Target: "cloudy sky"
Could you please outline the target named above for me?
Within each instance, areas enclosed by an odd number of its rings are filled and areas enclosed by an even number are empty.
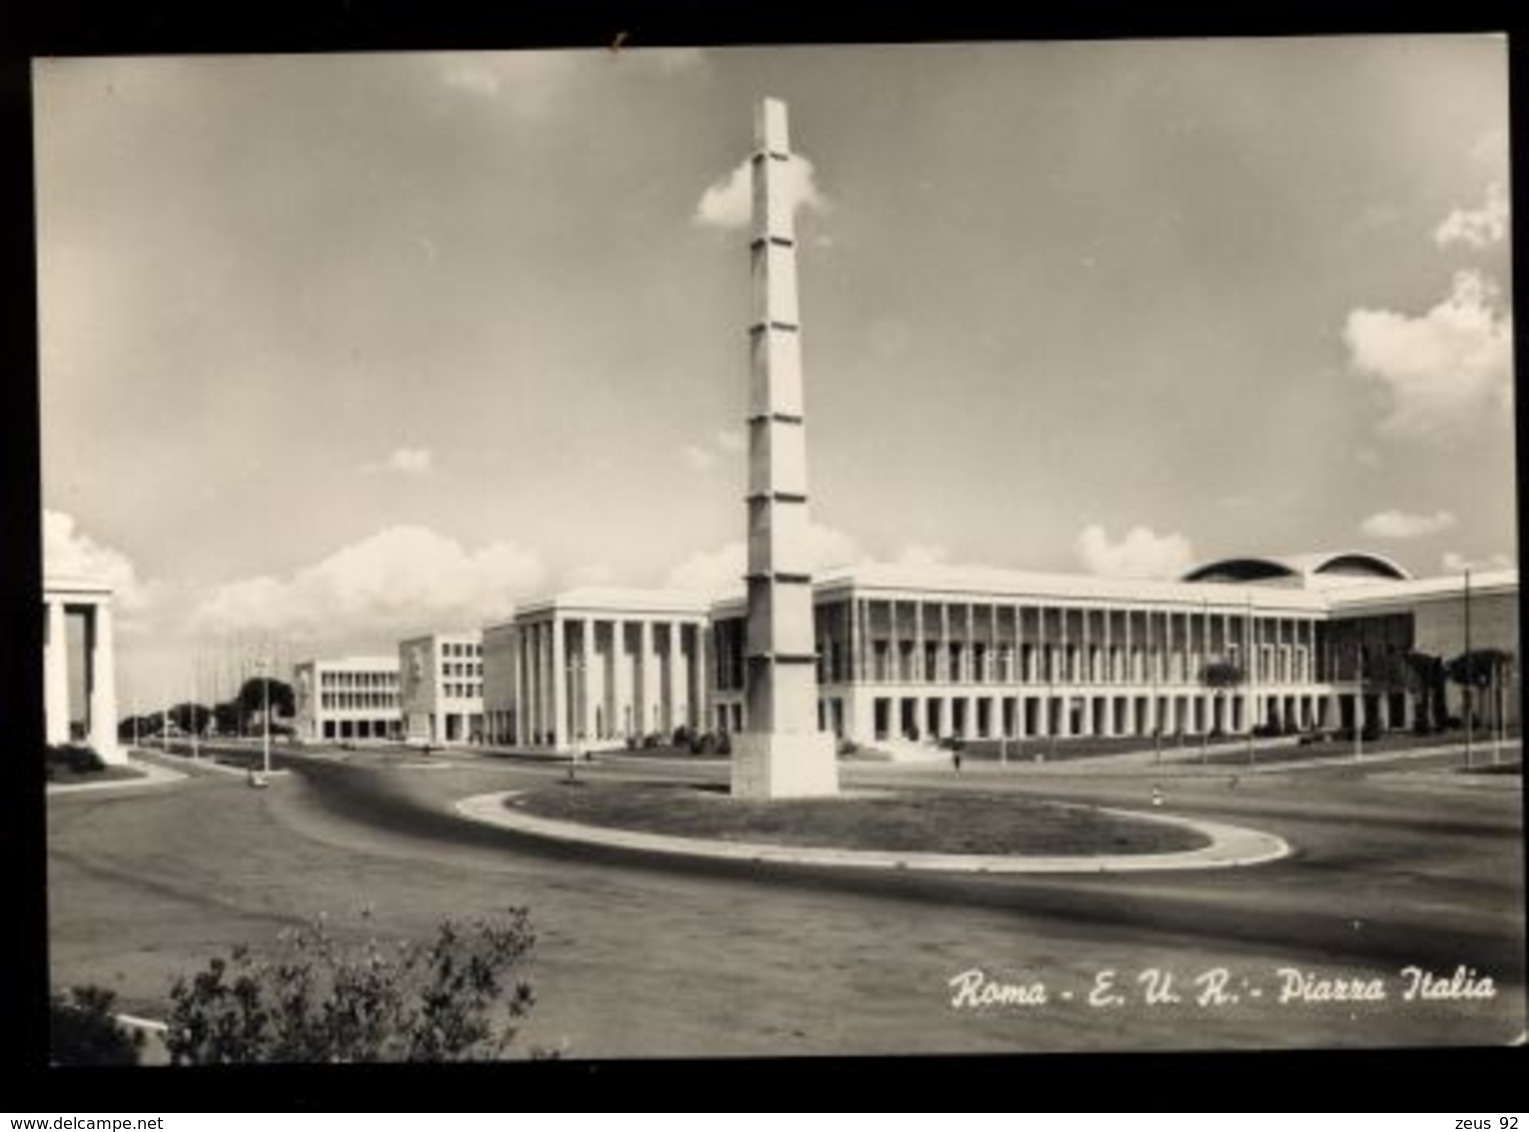
[[[121,588],[123,695],[152,701],[183,680],[191,655],[271,636],[288,656],[392,649],[402,633],[482,623],[524,597],[584,583],[717,587],[740,573],[748,269],[744,180],[754,100],[768,93],[788,100],[797,152],[808,429],[820,565],[874,558],[1161,576],[1216,554],[1357,546],[1387,552],[1421,573],[1511,561],[1514,553],[1505,45],[1501,39],[1450,37],[45,61],[36,67],[43,496],[48,568],[108,574]]]

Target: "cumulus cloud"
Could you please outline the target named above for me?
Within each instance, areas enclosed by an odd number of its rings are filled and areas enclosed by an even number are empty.
[[[472,550],[423,526],[397,526],[384,529],[286,577],[257,576],[224,584],[205,597],[192,615],[192,629],[215,632],[261,630],[301,640],[365,636],[389,643],[403,633],[438,627],[469,626],[509,614],[516,599],[543,586],[547,573],[538,553],[501,541]]]
[[[752,214],[752,182],[751,161],[746,158],[730,172],[707,189],[698,202],[693,219],[698,225],[724,229],[737,229],[749,226]],[[816,184],[814,166],[808,158],[796,153],[787,167],[786,183],[792,198],[794,210],[798,212],[810,209],[822,212],[829,208],[829,200]]]
[[[47,577],[89,580],[107,583],[112,587],[114,608],[127,611],[143,608],[148,596],[145,587],[141,585],[132,562],[124,553],[98,543],[79,529],[75,519],[70,514],[45,509],[43,513],[43,550],[44,572]]]
[[[1482,558],[1469,558],[1457,552],[1449,551],[1442,556],[1442,567],[1445,573],[1460,573],[1468,569],[1474,571],[1509,569],[1513,567],[1512,557],[1498,552]]]
[[[1359,309],[1350,312],[1343,332],[1351,369],[1359,378],[1379,382],[1389,396],[1390,409],[1378,426],[1382,432],[1398,436],[1428,436],[1461,429],[1471,422],[1486,405],[1506,410],[1511,404],[1512,358],[1512,317],[1499,310],[1500,294],[1479,272],[1463,271],[1455,275],[1450,295],[1420,317],[1385,310]]]
[[[1488,185],[1484,205],[1475,209],[1454,208],[1434,231],[1433,238],[1440,247],[1461,244],[1478,249],[1501,242],[1507,237],[1509,218],[1509,203],[1507,194],[1502,184],[1494,181]]]
[[[1377,538],[1393,540],[1411,539],[1444,531],[1456,525],[1456,517],[1448,511],[1440,510],[1431,515],[1413,514],[1394,509],[1371,514],[1361,522],[1360,529],[1363,534]]]
[[[1188,538],[1176,533],[1158,536],[1149,528],[1140,525],[1127,532],[1119,542],[1112,542],[1103,526],[1093,523],[1080,533],[1075,543],[1075,553],[1083,568],[1091,574],[1108,577],[1137,578],[1174,578],[1186,573],[1195,559]]]
[[[664,583],[666,587],[715,595],[741,591],[747,563],[746,545],[743,540],[734,540],[712,551],[697,552],[669,571]],[[844,532],[814,523],[808,529],[808,548],[810,568],[816,572],[864,561],[864,555],[856,540]]]

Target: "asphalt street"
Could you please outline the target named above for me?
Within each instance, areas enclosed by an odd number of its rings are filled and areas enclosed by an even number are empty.
[[[1510,1043],[1525,1030],[1522,798],[1516,777],[1484,787],[1413,762],[1260,775],[1213,774],[1156,781],[1149,775],[1027,774],[1024,769],[846,767],[848,782],[909,789],[1016,791],[1146,810],[1156,784],[1166,811],[1249,826],[1284,836],[1296,849],[1291,859],[1244,869],[1096,877],[938,876],[661,859],[536,840],[459,819],[449,806],[470,793],[552,786],[567,775],[562,766],[401,752],[333,752],[291,759],[292,773],[255,792],[234,776],[200,774],[168,787],[50,799],[49,889],[55,982],[105,982],[138,1014],[160,1010],[169,980],[236,942],[272,941],[281,927],[322,912],[342,928],[370,907],[369,931],[424,936],[438,919],[528,905],[539,934],[531,976],[538,1000],[523,1039],[588,1057],[1359,1047]],[[722,779],[726,765],[619,758],[579,770],[580,776]]]

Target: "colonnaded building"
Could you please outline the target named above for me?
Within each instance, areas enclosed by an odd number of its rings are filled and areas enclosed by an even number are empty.
[[[1418,579],[1381,554],[1350,552],[1227,559],[1203,565],[1176,581],[1124,580],[997,570],[864,566],[820,575],[812,585],[819,726],[845,739],[889,750],[946,739],[1242,734],[1257,726],[1296,730],[1412,727],[1417,698],[1383,677],[1413,651],[1448,660],[1470,650],[1497,649],[1516,657],[1518,642],[1517,570]],[[584,589],[528,604],[484,633],[483,682],[486,739],[494,744],[564,750],[621,746],[653,734],[668,740],[676,728],[739,732],[749,726],[744,692],[746,612],[743,596],[716,602],[664,591]],[[1518,725],[1520,676],[1511,664],[1504,680],[1477,695],[1472,711],[1481,726]],[[1206,669],[1221,662],[1239,669],[1242,679],[1230,687],[1208,687]],[[1462,712],[1462,690],[1449,686],[1447,711]]]
[[[50,576],[44,579],[43,593],[44,691],[45,740],[51,745],[79,743],[92,747],[108,763],[122,763],[127,757],[117,738],[118,716],[116,695],[112,589],[105,581]]]

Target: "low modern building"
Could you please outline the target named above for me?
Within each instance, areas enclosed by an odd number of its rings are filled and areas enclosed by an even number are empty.
[[[1396,678],[1409,653],[1449,660],[1470,650],[1497,649],[1515,658],[1518,650],[1518,572],[1416,579],[1386,557],[1357,551],[1303,556],[1235,558],[1206,564],[1177,581],[1125,580],[998,570],[865,566],[823,574],[813,584],[818,721],[823,729],[864,744],[926,743],[943,739],[1242,734],[1253,728],[1295,730],[1411,727],[1420,696]],[[487,708],[500,740],[528,746],[617,745],[631,735],[666,734],[678,725],[737,733],[748,725],[744,692],[746,609],[742,596],[702,606],[684,595],[630,590],[577,591],[528,606],[510,623],[488,629]],[[1471,714],[1481,726],[1518,725],[1520,675],[1511,662],[1491,687],[1476,692]],[[1450,683],[1445,694],[1447,715],[1464,714],[1462,688]]]
[[[332,659],[315,659],[300,663],[294,667],[295,718],[298,736],[307,742],[398,739],[403,727],[399,705],[399,663],[396,656],[363,656]]]
[[[489,627],[484,634],[484,706],[493,740],[520,746],[571,750],[577,747],[618,747],[653,736],[669,741],[680,727],[694,730],[706,727],[708,687],[708,601],[698,595],[634,589],[584,588],[519,606],[513,621]]]
[[[44,639],[44,704],[46,741],[52,745],[74,742],[90,746],[108,763],[126,762],[126,751],[119,746],[115,677],[112,589],[108,584],[84,579],[55,577],[45,579],[43,591]]]
[[[401,681],[400,701],[405,737],[408,741],[440,745],[482,742],[483,736],[483,682],[482,633],[472,631],[459,633],[439,633],[400,641],[398,661]]]

